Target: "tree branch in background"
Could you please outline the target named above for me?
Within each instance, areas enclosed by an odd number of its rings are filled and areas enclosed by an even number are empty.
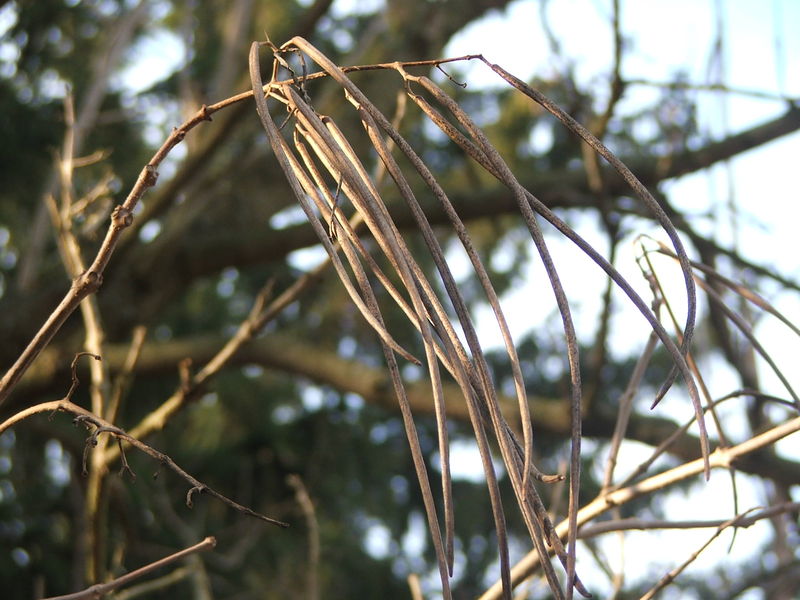
[[[195,545],[175,553],[106,583],[94,585],[80,592],[49,598],[45,600],[91,600],[101,597],[114,590],[151,573],[156,570],[171,564],[195,553],[213,549],[216,545],[216,539],[210,536]]]
[[[302,512],[308,531],[308,557],[307,580],[307,600],[317,600],[320,596],[318,577],[320,551],[319,528],[313,503],[301,478],[297,474],[287,475],[287,484],[294,490],[296,500]]]
[[[230,358],[229,366],[259,365],[277,372],[302,376],[321,385],[328,385],[341,392],[358,394],[367,402],[393,412],[398,409],[390,392],[391,386],[386,374],[382,370],[355,360],[344,359],[333,349],[327,349],[317,344],[308,344],[287,335],[272,333],[249,342]],[[203,364],[211,360],[228,340],[220,336],[199,336],[178,340],[145,343],[137,367],[137,377],[146,379],[174,372],[176,363],[188,358],[195,364]],[[771,454],[755,457],[743,456],[736,464],[738,470],[789,484],[800,481],[800,464]],[[626,438],[657,447],[681,428],[674,421],[662,417],[631,414]],[[558,437],[569,433],[568,409],[563,399],[530,395],[529,399],[541,431]],[[586,436],[601,439],[611,439],[618,416],[595,410],[588,415],[584,427]],[[409,400],[415,413],[430,415],[432,410],[429,386],[424,380],[406,384]],[[444,381],[443,390],[450,417],[465,422],[469,419],[467,406],[458,387]],[[698,438],[685,433],[680,433],[669,446],[668,452],[682,460],[697,459]],[[111,371],[116,371],[123,363],[128,346],[108,344],[105,358]],[[35,377],[41,376],[47,381],[64,375],[60,370],[48,371],[33,369],[29,383],[22,388],[32,394]],[[516,402],[501,394],[498,399],[505,414],[513,414]],[[134,430],[140,430],[140,438],[162,429],[163,425],[143,428],[146,419]],[[41,364],[56,365],[62,360],[53,353],[47,353]],[[118,452],[114,446],[107,448],[109,463],[117,458]],[[738,395],[746,395],[756,393],[750,389]]]
[[[653,476],[626,488],[618,489],[599,497],[582,507],[578,515],[579,526],[591,520],[615,507],[703,473],[705,468],[703,459],[697,459]],[[800,417],[797,417],[731,448],[714,450],[709,459],[712,468],[727,468],[730,464],[747,455],[769,446],[782,439],[800,430]],[[539,556],[533,552],[517,563],[512,571],[512,578],[515,583],[522,581],[538,568]],[[501,597],[501,586],[498,581],[482,596],[480,600],[494,600]],[[566,536],[568,522],[561,522],[557,527],[558,535]]]

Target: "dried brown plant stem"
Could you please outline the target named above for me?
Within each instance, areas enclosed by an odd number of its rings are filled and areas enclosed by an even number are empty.
[[[147,575],[163,567],[196,553],[210,550],[216,546],[216,539],[210,535],[197,544],[163,558],[106,583],[94,585],[82,591],[70,594],[47,598],[46,600],[96,600],[118,588]]]
[[[687,293],[687,315],[680,347],[680,358],[676,357],[672,370],[657,394],[656,403],[660,400],[670,387],[678,373],[682,375],[687,386],[698,421],[701,435],[701,449],[703,456],[707,458],[709,451],[709,443],[698,392],[690,371],[682,358],[688,350],[693,334],[696,315],[696,291],[690,263],[682,242],[673,224],[659,203],[623,162],[618,159],[600,140],[548,98],[499,66],[479,57],[483,62],[503,79],[546,109],[571,131],[585,141],[619,173],[645,205],[669,237],[679,261]],[[662,337],[662,340],[669,349],[671,341]],[[710,476],[710,466],[705,469],[706,478]]]
[[[261,92],[264,88],[260,73],[259,48],[262,44],[256,43],[251,44],[250,59],[250,71],[257,111],[270,141],[273,151],[291,186],[295,196],[303,207],[333,263],[342,281],[361,312],[379,334],[400,406],[406,431],[411,447],[414,465],[422,491],[427,515],[439,566],[445,598],[450,598],[447,562],[426,471],[425,462],[420,450],[416,430],[400,378],[391,337],[385,331],[382,319],[368,287],[360,285],[367,301],[366,306],[351,284],[325,230],[305,202],[307,190],[313,187],[308,180],[303,187],[297,176],[307,177],[280,134],[269,113],[264,96]],[[346,167],[343,161],[335,159],[338,172],[345,174],[348,180],[348,185],[353,186],[365,196],[369,193],[365,190],[356,173]],[[309,132],[314,131],[327,146],[336,146],[325,130],[312,120]],[[415,305],[419,306],[420,299],[412,295]],[[406,265],[404,276],[411,278]],[[393,252],[399,250],[395,245]]]

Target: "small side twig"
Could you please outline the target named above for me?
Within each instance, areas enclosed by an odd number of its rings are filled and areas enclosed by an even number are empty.
[[[193,570],[189,565],[177,568],[162,576],[131,587],[115,594],[114,600],[131,600],[157,590],[161,590],[191,576]]]

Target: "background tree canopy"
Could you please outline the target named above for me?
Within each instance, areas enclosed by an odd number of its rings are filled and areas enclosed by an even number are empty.
[[[715,560],[679,574],[662,598],[793,598],[800,592],[797,520],[800,480],[796,443],[778,442],[798,429],[796,375],[779,371],[793,351],[768,332],[780,327],[796,346],[798,330],[778,309],[797,305],[796,259],[763,241],[789,217],[736,179],[759,149],[783,142],[796,159],[800,110],[784,63],[791,54],[777,1],[770,59],[781,89],[728,84],[741,41],[727,37],[740,13],[725,3],[708,3],[709,29],[692,37],[704,54],[664,80],[641,77],[642,16],[619,1],[592,4],[597,39],[582,39],[580,26],[558,29],[562,0],[390,0],[356,4],[326,0],[0,1],[0,359],[8,373],[0,386],[0,575],[4,598],[44,598],[107,582],[214,535],[217,544],[129,583],[114,597],[185,598],[418,597],[499,597],[504,547],[509,549],[512,585],[526,598],[571,597],[570,568],[552,560],[559,582],[543,577],[534,547],[552,521],[572,557],[565,518],[578,523],[577,573],[595,597],[640,598],[722,528]],[[698,291],[698,322],[689,353],[675,359],[617,285],[563,237],[573,227],[634,286],[678,346],[684,339],[688,298],[672,243],[626,180],[520,84],[515,88],[478,60],[418,65],[463,45],[510,70],[527,67],[525,39],[517,56],[496,56],[499,42],[473,33],[493,18],[524,13],[549,50],[547,72],[519,74],[611,149],[652,193],[686,245]],[[369,175],[414,265],[405,275],[376,231],[361,227],[366,276],[347,263],[337,277],[319,241],[348,253],[347,220],[358,205],[356,185],[337,162],[319,179],[323,235],[311,227],[276,156],[277,138],[317,153],[313,128],[319,114],[334,120]],[[369,112],[332,77],[303,78],[321,68],[306,48],[276,49],[293,36],[305,38],[336,65],[405,64],[347,74],[417,153],[446,193],[509,316],[518,360],[499,343],[485,287],[460,243],[448,209],[418,175],[408,185],[432,227],[427,238],[396,177],[362,127]],[[445,322],[460,323],[458,302],[433,303],[452,294],[430,241],[437,241],[477,330],[505,424],[482,403],[480,357],[461,328],[448,342]],[[390,369],[395,355],[376,332],[384,326],[387,337],[425,365],[397,358],[442,534],[434,532]],[[565,322],[517,200],[536,211],[575,318],[575,348],[565,341]],[[713,453],[711,483],[703,482],[702,443],[685,380],[680,377],[655,411],[648,410],[678,361],[699,388]],[[442,462],[441,429],[447,429],[452,465],[453,575],[441,578],[434,537],[446,538],[447,478]],[[284,84],[270,88],[268,109],[281,133],[268,144],[252,96],[220,102],[250,89],[257,74],[268,84],[274,55]],[[52,340],[33,341],[37,353],[18,382],[12,366],[65,296],[74,300]],[[748,99],[765,118],[742,127],[725,123],[729,99]],[[487,431],[500,499],[489,494],[474,430]],[[441,425],[425,357],[439,351],[447,424]],[[768,163],[763,183],[796,201],[796,175]],[[486,146],[422,79],[433,79],[486,133]],[[108,232],[119,238],[96,279],[89,270]],[[552,482],[516,482],[511,473],[532,461]],[[406,175],[415,167],[384,127],[380,135]],[[524,383],[533,433],[519,419],[517,374]],[[290,527],[277,528],[213,497],[213,492]],[[248,50],[264,33],[260,69],[248,75]],[[603,71],[588,73],[575,49],[602,57]],[[453,124],[449,134],[421,109],[429,102]],[[497,150],[520,187],[509,184],[488,148]],[[341,283],[342,276],[358,282],[363,311]],[[138,184],[144,193],[130,216],[123,204]],[[569,462],[580,441],[581,476]],[[393,287],[409,308],[404,314],[389,295]],[[363,318],[379,305],[382,327]],[[176,143],[167,157],[155,153],[167,139]],[[453,359],[465,347],[461,377]],[[723,127],[708,114],[721,106]]]

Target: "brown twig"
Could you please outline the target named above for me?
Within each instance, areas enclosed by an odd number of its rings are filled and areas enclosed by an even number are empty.
[[[642,595],[640,600],[650,600],[655,597],[657,593],[672,583],[677,577],[683,571],[728,527],[735,527],[742,520],[749,519],[748,515],[755,509],[750,509],[719,525],[714,534],[698,549],[689,556],[682,564],[675,568],[665,575],[652,588]]]
[[[635,366],[625,390],[620,398],[617,410],[617,420],[610,442],[609,455],[607,459],[601,490],[601,494],[612,487],[617,459],[622,443],[627,437],[628,422],[633,411],[633,401],[639,390],[640,385],[651,359],[657,343],[657,336],[651,332],[645,347]]]
[[[182,580],[192,576],[194,570],[192,566],[179,567],[164,575],[117,592],[114,595],[114,600],[132,600],[141,596],[164,589]]]

